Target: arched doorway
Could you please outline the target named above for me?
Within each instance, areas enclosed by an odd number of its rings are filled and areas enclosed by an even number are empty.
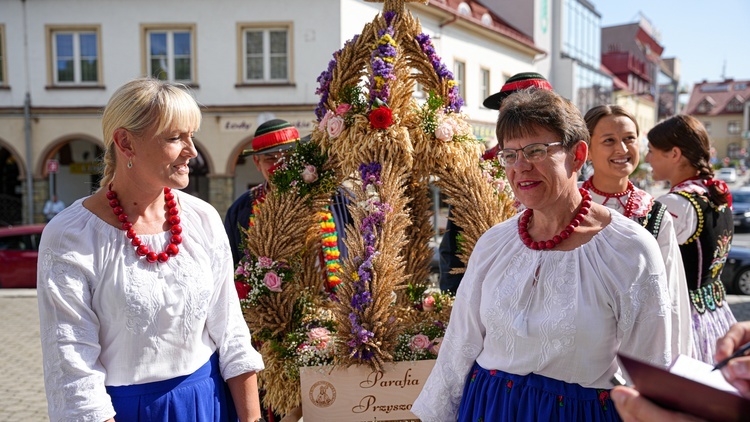
[[[4,226],[21,224],[23,219],[23,204],[22,185],[19,179],[21,171],[18,162],[18,158],[8,149],[0,146],[0,226]]]
[[[98,189],[101,176],[101,157],[104,151],[98,144],[87,139],[75,138],[61,144],[48,155],[45,164],[49,160],[56,160],[59,164],[56,172],[50,174],[45,167],[44,175],[48,178],[48,190],[47,197],[55,195],[67,205],[69,205],[78,199],[89,195]]]

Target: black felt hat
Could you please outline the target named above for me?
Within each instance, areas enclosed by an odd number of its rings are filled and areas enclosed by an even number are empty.
[[[524,72],[514,75],[508,79],[499,92],[491,95],[483,101],[483,105],[488,108],[491,109],[499,110],[503,99],[515,92],[533,87],[553,91],[552,87],[548,81],[540,74],[535,72]]]

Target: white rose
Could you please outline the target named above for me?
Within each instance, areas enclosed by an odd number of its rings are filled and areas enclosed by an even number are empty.
[[[304,182],[309,184],[315,182],[318,178],[317,171],[316,167],[312,165],[306,164],[301,174],[301,176]]]
[[[339,116],[334,116],[329,119],[327,123],[327,129],[328,133],[331,138],[336,138],[340,135],[343,130],[345,126],[345,122],[343,118]]]
[[[454,128],[452,122],[445,120],[439,124],[435,131],[435,135],[438,140],[446,142],[452,140],[454,133]]]

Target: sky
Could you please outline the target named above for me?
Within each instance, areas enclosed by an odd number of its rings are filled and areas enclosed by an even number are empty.
[[[639,12],[646,16],[656,30],[662,34],[660,43],[664,48],[662,58],[678,57],[681,63],[681,84],[690,92],[694,83],[704,81],[721,81],[723,76],[737,80],[750,80],[750,0],[589,0],[600,14],[602,27],[635,22],[639,20]]]

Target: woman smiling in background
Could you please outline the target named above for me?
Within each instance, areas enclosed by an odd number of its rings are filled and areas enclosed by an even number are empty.
[[[665,205],[657,201],[648,193],[634,186],[629,177],[639,164],[639,127],[634,117],[622,107],[617,105],[601,105],[588,110],[584,118],[591,137],[588,157],[594,169],[594,175],[584,182],[582,186],[590,192],[593,201],[608,207],[639,223],[657,239],[665,265],[672,305],[671,309],[672,321],[672,355],[682,354],[691,355],[692,347],[688,293],[682,260],[674,229],[674,222]]]

